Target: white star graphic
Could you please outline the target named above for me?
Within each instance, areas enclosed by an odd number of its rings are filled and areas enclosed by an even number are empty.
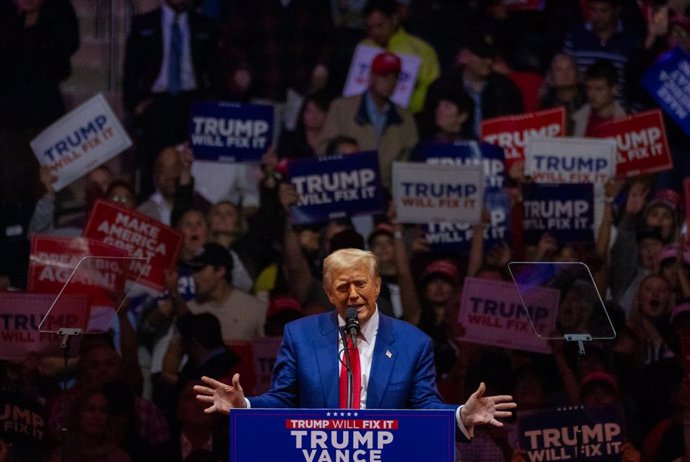
[[[344,411],[343,413],[342,411],[340,414],[341,417],[345,415]]]
[[[356,412],[353,414],[356,418],[358,415],[358,413]]]
[[[353,414],[350,412],[348,412],[347,415],[349,417]]]
[[[331,416],[331,412],[327,412],[326,416],[327,414],[327,416]]]

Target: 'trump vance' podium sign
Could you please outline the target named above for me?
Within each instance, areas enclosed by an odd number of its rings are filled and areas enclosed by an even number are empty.
[[[271,461],[294,462],[379,462],[409,460],[416,460],[428,462],[450,462],[454,460],[455,410],[362,410],[340,409],[233,409],[230,413],[230,462],[267,462]],[[265,444],[268,438],[271,444]]]

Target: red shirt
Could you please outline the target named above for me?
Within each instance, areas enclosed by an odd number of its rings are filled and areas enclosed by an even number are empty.
[[[589,116],[585,134],[585,136],[589,137],[593,137],[595,132],[599,126],[611,120],[611,118],[601,118],[595,111],[591,111]]]

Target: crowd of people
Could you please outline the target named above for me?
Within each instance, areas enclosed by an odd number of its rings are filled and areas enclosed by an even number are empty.
[[[528,181],[519,162],[510,169],[505,188],[510,198],[510,234],[496,246],[483,245],[488,219],[474,225],[468,254],[435,252],[421,227],[399,222],[388,193],[387,210],[378,215],[341,218],[315,225],[293,226],[289,217],[300,196],[285,177],[285,164],[294,160],[377,150],[383,187],[391,189],[393,162],[413,159],[426,144],[478,139],[482,120],[564,106],[568,136],[590,137],[603,123],[658,106],[641,86],[641,77],[662,54],[675,47],[690,53],[690,0],[423,1],[419,0],[163,0],[156,10],[132,16],[124,59],[122,90],[126,124],[136,143],[131,154],[92,170],[84,179],[82,209],[65,210],[52,173],[38,164],[28,142],[66,111],[58,85],[70,75],[70,58],[79,47],[78,21],[69,0],[0,0],[0,291],[25,291],[32,235],[80,236],[92,205],[99,198],[140,212],[178,230],[184,238],[177,265],[166,272],[165,292],[140,296],[116,316],[116,335],[87,336],[66,372],[56,358],[30,355],[22,362],[0,361],[0,396],[19,393],[40,404],[47,429],[40,445],[0,441],[0,462],[19,460],[118,461],[215,461],[227,459],[227,419],[204,412],[192,389],[203,375],[227,382],[246,359],[228,344],[281,336],[288,322],[334,309],[322,287],[322,261],[335,250],[346,248],[368,249],[375,255],[382,282],[377,311],[416,326],[432,338],[438,389],[447,402],[464,402],[482,381],[491,394],[512,394],[519,411],[580,405],[618,405],[625,414],[626,442],[621,461],[690,461],[690,370],[683,368],[683,339],[690,336],[690,260],[682,183],[690,173],[690,138],[667,116],[664,121],[675,168],[657,174],[609,180],[604,187],[602,213],[592,244],[562,242],[546,232],[535,246],[524,244],[521,189]],[[510,281],[510,261],[586,262],[616,333],[613,339],[590,342],[583,357],[573,344],[551,339],[548,355],[473,344],[462,339],[470,328],[457,322],[465,277]],[[193,176],[194,155],[187,139],[190,107],[202,99],[272,104],[275,115],[275,140],[258,165],[236,164],[224,199],[212,204],[197,188],[206,178]],[[526,461],[514,420],[499,428],[478,428],[471,443],[460,445],[458,461]],[[383,48],[371,64],[368,88],[362,95],[340,97],[353,53],[358,43]],[[417,56],[420,70],[407,108],[390,101],[403,65],[398,54]],[[595,330],[601,322],[573,308],[560,310],[554,335]],[[575,305],[591,291],[575,285],[564,299]],[[70,388],[61,390],[62,373],[70,374]],[[290,111],[296,95],[301,102],[298,111]]]

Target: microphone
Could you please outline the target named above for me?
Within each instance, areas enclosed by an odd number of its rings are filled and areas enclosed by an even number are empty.
[[[360,327],[359,322],[357,318],[357,308],[351,306],[347,306],[345,313],[345,332],[352,337],[356,337],[360,332]]]

